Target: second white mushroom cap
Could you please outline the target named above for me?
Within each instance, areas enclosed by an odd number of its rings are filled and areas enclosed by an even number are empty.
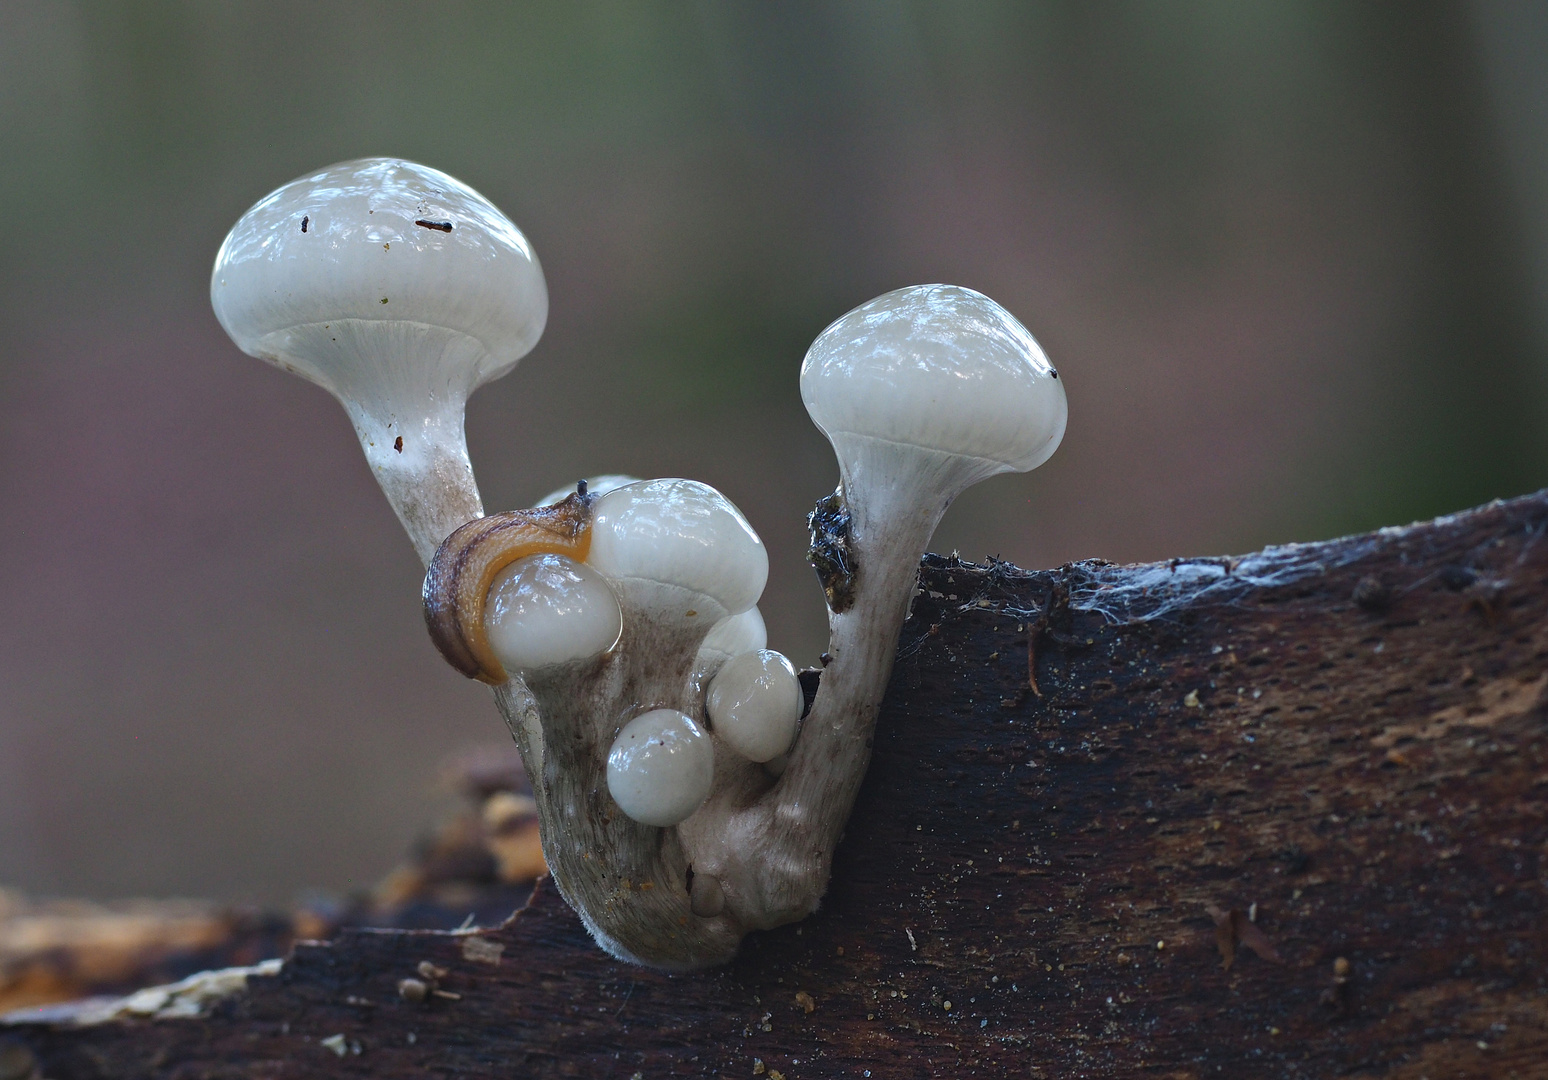
[[[948,285],[920,285],[888,292],[845,314],[822,332],[807,352],[800,374],[801,394],[810,416],[834,445],[848,492],[857,480],[879,490],[905,482],[889,468],[892,452],[923,451],[935,457],[929,468],[940,477],[947,497],[998,472],[1032,470],[1054,453],[1063,437],[1067,418],[1066,397],[1056,371],[1025,327],[995,301],[970,289]],[[877,473],[874,477],[852,475],[863,467]]]

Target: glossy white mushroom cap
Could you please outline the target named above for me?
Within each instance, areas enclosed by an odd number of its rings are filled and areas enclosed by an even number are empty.
[[[690,816],[709,795],[713,781],[714,750],[711,739],[689,716],[671,709],[656,709],[635,718],[624,727],[610,749],[607,765],[608,792],[626,815],[644,824],[664,827],[677,824]]]
[[[547,315],[547,293],[541,266],[522,232],[482,195],[443,172],[399,159],[369,158],[337,164],[297,179],[266,196],[244,214],[221,245],[212,275],[211,296],[217,319],[240,348],[315,381],[341,397],[390,397],[393,384],[463,399],[480,384],[508,372],[540,337]]]
[[[1002,471],[1027,471],[1045,462],[1062,440],[1067,417],[1066,395],[1053,367],[1029,332],[998,303],[972,290],[950,285],[920,285],[889,292],[847,313],[822,332],[807,352],[800,374],[801,395],[811,417],[833,444],[841,463],[885,453],[887,447],[914,448],[954,460],[948,471],[957,490]]]
[[[706,711],[715,733],[740,755],[754,762],[767,762],[786,752],[794,739],[804,705],[804,696],[792,664],[779,652],[763,649],[734,656],[723,665],[710,684],[706,698]]]
[[[523,234],[483,196],[440,171],[397,159],[375,158],[341,163],[297,179],[260,200],[239,220],[220,247],[211,280],[211,298],[218,320],[241,349],[328,388],[346,408],[374,474],[422,558],[428,562],[443,537],[483,511],[465,445],[463,412],[467,397],[479,385],[506,372],[537,342],[547,317],[547,294],[541,267]]]
[[[608,583],[597,571],[558,554],[540,554],[516,560],[495,576],[488,590],[484,616],[486,636],[492,651],[508,673],[523,673],[551,665],[594,657],[610,649],[618,640],[622,626],[621,608]]]
[[[593,504],[592,537],[587,563],[614,581],[644,581],[678,588],[712,599],[722,610],[713,614],[716,619],[743,612],[757,603],[768,577],[768,557],[761,540],[737,508],[715,489],[699,482],[680,479],[658,479],[626,485],[604,495]]]

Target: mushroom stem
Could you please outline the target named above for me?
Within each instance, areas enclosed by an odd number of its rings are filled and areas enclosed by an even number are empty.
[[[858,571],[853,605],[841,613],[829,612],[831,663],[824,669],[817,694],[775,793],[780,805],[779,818],[793,825],[805,818],[800,830],[829,857],[845,822],[868,763],[876,717],[891,674],[897,642],[916,583],[919,563],[940,518],[940,513],[907,518],[892,529],[868,535],[857,529],[851,543]]]
[[[920,559],[949,500],[941,499],[934,510],[871,518],[885,526],[856,527],[850,539],[856,574],[853,602],[842,612],[829,612],[831,663],[824,669],[817,696],[789,756],[789,764],[773,789],[721,828],[691,819],[684,830],[687,850],[696,868],[715,875],[723,887],[731,910],[745,927],[766,929],[803,918],[816,909],[828,882],[832,858],[868,765],[877,716],[891,673],[898,636],[908,613]]]
[[[371,413],[362,406],[346,401],[346,407],[372,472],[422,560],[427,566],[441,542],[461,525],[485,514],[466,446],[461,401],[440,407],[434,402],[417,418],[400,413],[384,417]]]

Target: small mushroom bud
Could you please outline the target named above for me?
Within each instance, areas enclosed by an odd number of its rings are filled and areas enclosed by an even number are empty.
[[[523,234],[483,196],[445,173],[399,159],[369,158],[334,165],[295,180],[257,202],[235,225],[218,252],[211,281],[211,300],[220,324],[242,350],[325,387],[345,406],[370,465],[422,558],[428,561],[441,540],[460,524],[483,513],[464,440],[464,405],[473,389],[508,372],[536,343],[547,319],[548,297],[540,264]]]
[[[610,795],[627,816],[643,824],[666,827],[687,819],[709,795],[713,784],[714,752],[710,738],[689,716],[671,709],[656,709],[635,718],[624,727],[611,747],[607,762],[607,784]]]
[[[625,485],[602,496],[594,502],[590,552],[585,560],[618,587],[646,584],[661,615],[703,624],[705,634],[724,617],[739,614],[756,604],[768,577],[768,556],[759,537],[736,507],[716,490],[700,482],[678,479],[660,479]]]
[[[546,666],[589,658],[607,651],[617,642],[623,625],[619,603],[604,578],[592,568],[559,554],[539,554],[523,557],[496,574],[488,589],[485,605],[485,630],[490,649],[506,672],[524,673]]]
[[[715,733],[740,755],[751,761],[762,763],[776,758],[788,750],[795,737],[805,698],[790,660],[777,652],[765,649],[736,655],[724,664],[711,682],[706,698],[706,711]]]
[[[699,685],[706,686],[723,664],[734,656],[747,652],[755,652],[767,646],[767,630],[760,610],[755,606],[739,614],[725,617],[715,624],[700,644],[694,667],[696,679]]]

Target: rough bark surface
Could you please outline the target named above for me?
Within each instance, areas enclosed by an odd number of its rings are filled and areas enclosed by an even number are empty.
[[[879,728],[874,758],[821,912],[803,923],[752,937],[733,966],[704,975],[666,976],[612,962],[591,944],[573,915],[548,887],[502,927],[469,933],[357,932],[297,948],[282,970],[198,1019],[0,1026],[0,1035],[30,1047],[50,1080],[109,1077],[780,1077],[1548,1077],[1548,491],[1418,526],[1244,556],[1125,567],[1086,562],[1039,574],[928,557]],[[417,1004],[400,997],[398,980],[414,977],[433,991]]]

